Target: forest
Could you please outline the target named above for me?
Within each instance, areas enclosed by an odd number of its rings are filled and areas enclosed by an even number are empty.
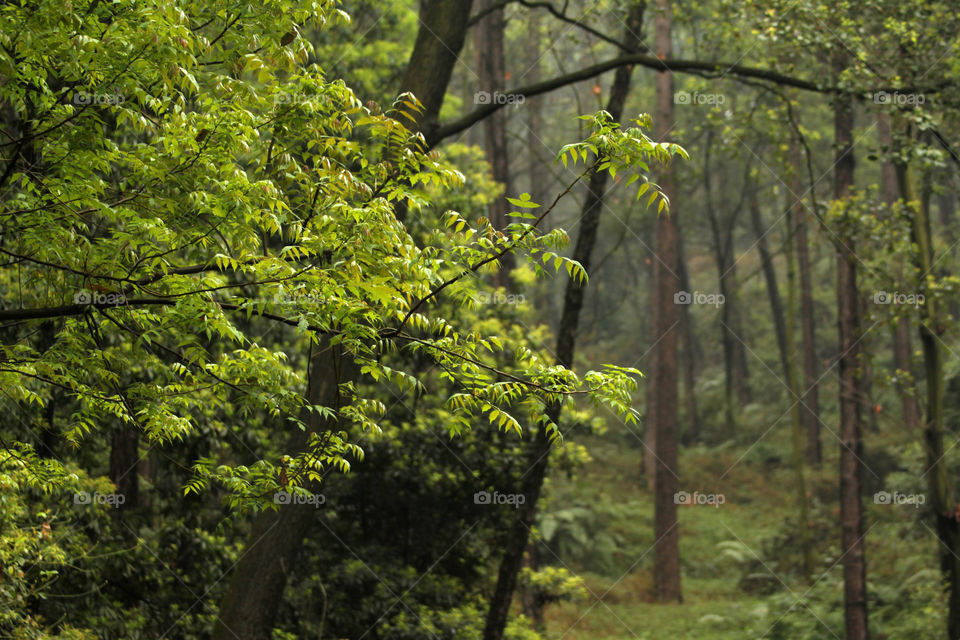
[[[955,0],[7,0],[0,3],[0,638],[178,640],[960,640],[960,9]]]

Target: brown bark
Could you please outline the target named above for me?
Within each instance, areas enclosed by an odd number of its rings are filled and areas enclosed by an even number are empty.
[[[751,194],[750,206],[751,220],[757,239],[757,246],[760,254],[762,271],[764,275],[775,333],[781,365],[785,375],[789,375],[789,352],[787,348],[787,339],[784,309],[779,289],[773,258],[767,240],[767,229],[763,227],[758,201],[755,192]]]
[[[425,107],[418,125],[425,136],[429,141],[438,125],[438,117],[452,72],[464,43],[472,0],[422,0],[420,14],[420,26],[402,84],[402,91],[412,92]]]
[[[845,231],[837,243],[838,280],[837,285],[839,345],[840,423],[841,448],[840,455],[840,488],[844,594],[845,640],[868,640],[865,555],[861,497],[862,477],[861,409],[858,395],[860,388],[859,376],[860,352],[858,344],[862,330],[859,309],[860,302],[857,281],[857,262],[853,235]],[[834,198],[841,201],[847,198],[853,185],[854,173],[853,134],[854,118],[852,98],[839,93],[834,96],[834,128],[836,151],[834,171]],[[844,61],[838,56],[834,67],[838,73],[844,69]]]
[[[542,428],[537,431],[531,446],[529,457],[530,463],[521,487],[526,502],[517,509],[517,518],[513,525],[499,568],[496,585],[489,606],[483,636],[484,640],[502,640],[518,575],[522,567],[531,529],[535,523],[537,505],[548,467],[551,446],[546,430]],[[603,199],[609,175],[604,172],[593,172],[590,177],[578,236],[572,257],[589,271],[603,206]],[[584,299],[584,291],[580,283],[571,278],[567,284],[557,338],[556,351],[557,363],[568,368],[573,364],[577,332]],[[615,76],[607,110],[616,119],[620,119],[629,90],[631,70],[619,68]],[[625,41],[633,47],[639,45],[635,35],[641,32],[645,3],[639,2],[633,6],[628,20]],[[547,417],[557,425],[561,411],[559,404],[547,407]]]
[[[504,33],[505,22],[502,8],[487,12],[477,23],[474,32],[474,40],[477,57],[478,95],[494,101],[505,87]],[[507,110],[499,109],[483,121],[484,144],[493,179],[504,187],[504,193],[490,204],[488,215],[492,225],[499,230],[503,230],[509,222],[508,218],[509,206],[506,197],[512,195],[507,143]],[[514,255],[508,253],[501,261],[502,270],[497,273],[496,281],[499,286],[509,286],[509,273],[515,265]],[[497,4],[495,0],[478,0],[478,10],[483,11]]]
[[[655,435],[655,477],[654,538],[656,542],[654,564],[654,597],[661,602],[682,600],[679,560],[679,535],[675,497],[678,487],[678,474],[677,357],[679,312],[673,296],[680,291],[676,189],[673,172],[668,166],[660,179],[661,188],[672,204],[669,214],[660,216],[656,226],[656,258],[654,266],[653,337],[651,378],[656,380],[654,413],[647,418],[652,421]],[[664,139],[674,127],[673,78],[671,72],[661,72],[656,79],[656,98],[655,123],[658,138]],[[671,48],[672,8],[669,0],[657,0],[658,12],[655,21],[655,48],[658,54],[669,57]]]
[[[700,356],[700,352],[693,328],[693,321],[689,305],[681,305],[679,309],[680,317],[680,329],[683,342],[682,357],[685,415],[684,416],[686,427],[684,431],[684,443],[694,443],[699,440],[700,432],[700,419],[696,395],[696,372]],[[678,252],[680,286],[682,291],[690,291],[691,287],[684,251],[684,246],[681,233],[679,237]]]
[[[734,230],[742,205],[742,201],[725,215],[714,206],[711,155],[713,139],[713,131],[707,133],[707,142],[704,149],[704,172],[705,208],[711,231],[715,259],[717,267],[720,292],[724,297],[724,303],[721,308],[721,341],[724,358],[725,384],[725,419],[728,431],[732,434],[736,429],[737,409],[751,402],[745,348],[742,341],[743,331],[739,302],[736,263],[734,256]]]
[[[803,357],[803,406],[801,411],[806,425],[807,437],[807,462],[814,466],[820,466],[822,459],[821,428],[819,414],[819,370],[817,361],[812,276],[812,270],[808,240],[808,219],[806,208],[798,202],[795,208],[795,234],[797,263],[799,275],[799,291],[801,338]],[[799,145],[794,141],[791,152],[791,162],[794,173],[797,178],[795,194],[799,195],[802,186],[799,177],[802,171],[802,162]]]
[[[308,504],[284,504],[277,510],[266,510],[256,518],[242,556],[233,569],[228,589],[220,608],[213,634],[214,640],[258,640],[271,637],[275,616],[282,599],[288,571],[294,564],[316,513],[316,507]],[[311,404],[337,409],[342,403],[339,384],[356,378],[358,371],[351,357],[338,346],[331,346],[328,341],[322,341],[311,359],[309,366],[309,387],[307,394]],[[288,451],[304,451],[309,433],[320,433],[337,427],[337,421],[324,419],[309,411],[304,411],[300,419],[311,427],[305,432],[296,429],[288,444]],[[311,492],[319,489],[316,482],[303,485]]]
[[[270,637],[274,619],[286,585],[287,571],[300,551],[314,508],[309,505],[285,505],[278,511],[265,511],[257,517],[243,555],[235,568],[214,629],[213,640],[256,639]],[[425,135],[437,126],[438,117],[451,75],[464,42],[472,0],[424,0],[421,8],[420,27],[400,91],[411,91],[423,104],[424,109],[414,127],[419,127]],[[355,378],[358,374],[351,359],[333,348],[323,350],[310,367],[311,392],[319,395],[314,404],[333,405],[338,399],[338,382]],[[290,451],[302,451],[306,443],[305,436],[300,432],[290,444]],[[316,417],[310,414],[303,421],[308,422]]]
[[[124,496],[124,500],[119,508],[126,509],[135,508],[139,503],[140,458],[139,453],[139,432],[135,426],[123,425],[113,434],[111,442],[110,467],[109,475],[111,480],[115,485],[117,493]]]
[[[905,426],[910,430],[916,429],[921,424],[921,414],[913,384],[914,374],[909,320],[905,317],[900,317],[893,331],[893,352],[895,369],[903,373],[897,375],[897,389],[900,397],[902,414]],[[890,207],[902,198],[897,169],[895,163],[888,158],[883,162],[881,173],[882,189],[885,201]],[[877,119],[878,136],[882,145],[887,147],[888,153],[892,152],[894,143],[888,114],[881,112]]]
[[[925,363],[927,413],[923,431],[927,460],[926,476],[932,509],[934,514],[942,574],[949,587],[947,623],[948,638],[960,638],[960,522],[957,517],[960,511],[945,460],[944,433],[944,401],[945,387],[943,338],[939,336],[945,331],[940,319],[936,297],[927,290],[926,279],[922,277],[919,284],[925,300],[921,307],[920,341]],[[912,238],[917,248],[917,267],[923,275],[930,274],[934,266],[929,201],[927,197],[917,198],[911,172],[908,167],[901,165],[897,167],[901,193],[911,205],[912,221]]]

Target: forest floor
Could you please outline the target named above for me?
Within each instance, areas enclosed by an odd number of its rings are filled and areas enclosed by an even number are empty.
[[[653,500],[639,468],[642,450],[631,438],[593,437],[586,443],[594,459],[572,477],[554,477],[550,486],[548,507],[555,510],[572,503],[592,505],[603,531],[592,533],[593,548],[551,559],[583,578],[588,592],[584,598],[549,605],[546,610],[546,637],[552,640],[651,639],[842,638],[841,565],[838,560],[836,452],[831,449],[819,470],[806,469],[815,564],[811,582],[804,577],[797,533],[795,475],[790,461],[773,453],[791,450],[785,429],[777,429],[756,446],[724,445],[710,449],[698,447],[682,451],[680,490],[723,496],[723,505],[684,505],[678,508],[683,604],[658,604],[651,599],[653,556]],[[934,564],[934,540],[924,530],[919,510],[876,505],[870,499],[865,502],[870,578],[884,584],[908,585],[919,576],[929,579]],[[897,607],[903,605],[906,592],[880,590],[878,597],[889,601],[891,611],[876,606],[877,627],[896,625]],[[888,471],[896,471],[896,461],[869,459],[868,464],[879,471],[864,482],[868,497],[884,486]],[[605,537],[611,538],[615,551],[607,564],[598,555]],[[929,625],[910,637],[937,637],[938,622],[931,617]],[[893,549],[897,540],[916,540],[909,557]],[[894,443],[877,431],[869,438],[878,448],[907,442]]]

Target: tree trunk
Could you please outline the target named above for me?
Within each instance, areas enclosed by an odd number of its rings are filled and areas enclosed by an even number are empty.
[[[742,341],[743,331],[739,304],[736,265],[734,257],[734,230],[741,206],[736,206],[726,216],[716,210],[713,199],[711,158],[713,132],[709,130],[704,150],[704,171],[705,209],[710,224],[720,292],[724,297],[724,303],[721,307],[721,336],[724,360],[725,382],[725,398],[724,409],[726,425],[729,433],[734,433],[736,428],[738,408],[751,402],[745,348]]]
[[[782,370],[787,376],[789,372],[789,353],[787,347],[786,325],[783,305],[779,290],[775,268],[767,240],[767,230],[763,226],[760,211],[755,192],[751,194],[750,207],[751,220],[757,239],[757,246],[760,254],[762,271],[764,275],[771,311]]]
[[[536,508],[547,471],[551,446],[546,429],[540,428],[534,437],[528,458],[531,462],[523,479],[521,490],[526,500],[519,507],[499,568],[496,585],[489,606],[483,636],[484,640],[502,640],[518,575],[522,567],[531,529],[535,525]],[[589,270],[603,206],[603,200],[609,174],[595,171],[590,177],[581,220],[580,231],[572,257]],[[556,345],[557,363],[568,368],[572,367],[579,323],[584,297],[584,290],[578,282],[571,278],[567,283]],[[625,67],[616,71],[607,110],[616,120],[621,117],[630,86],[631,68]],[[627,23],[625,42],[631,50],[639,45],[638,35],[641,31],[645,3],[639,2],[632,7]],[[547,416],[554,424],[558,424],[561,408],[558,404],[547,407]]]
[[[316,507],[308,504],[284,504],[277,510],[265,510],[256,518],[242,556],[233,569],[228,588],[219,611],[213,634],[214,640],[258,640],[271,637],[276,614],[281,603],[289,569],[293,567],[311,523],[316,516]],[[332,346],[325,339],[310,359],[308,396],[311,404],[335,408],[341,406],[340,383],[355,379],[358,371],[350,356],[339,346]],[[304,451],[310,434],[337,428],[337,421],[320,419],[314,412],[304,411],[300,420],[310,425],[309,432],[296,431],[287,447],[291,451]],[[303,485],[314,492],[319,488],[316,482]]]
[[[213,640],[259,639],[270,637],[276,612],[281,601],[289,568],[299,552],[313,508],[309,505],[285,505],[281,510],[262,512],[255,522],[243,555],[235,568],[214,629]],[[429,145],[454,66],[464,43],[472,0],[424,0],[421,7],[419,31],[400,91],[411,91],[424,106],[418,121],[409,126],[419,127]],[[337,398],[338,382],[355,378],[357,374],[352,361],[333,349],[328,349],[310,365],[311,394],[315,391],[329,401],[313,403],[332,405]],[[302,450],[306,440],[294,442],[291,450]],[[305,422],[316,418],[311,413]],[[398,217],[404,215],[398,206]]]
[[[797,501],[797,510],[804,574],[809,583],[815,569],[813,551],[810,541],[809,520],[809,508],[804,470],[804,430],[801,392],[797,367],[795,345],[795,320],[797,313],[797,271],[795,259],[796,234],[798,230],[799,218],[804,206],[789,193],[799,193],[801,186],[799,167],[795,165],[791,177],[791,187],[788,191],[786,212],[787,226],[786,259],[787,269],[787,304],[785,326],[785,372],[790,393],[792,430],[792,453]]]
[[[660,179],[661,188],[671,203],[670,214],[659,216],[656,227],[656,260],[654,266],[654,290],[652,351],[653,357],[652,378],[657,380],[655,413],[647,418],[652,421],[655,438],[655,493],[654,538],[656,542],[654,564],[654,597],[661,602],[682,600],[679,560],[679,536],[675,495],[678,489],[677,349],[679,332],[676,326],[679,320],[678,306],[673,296],[680,291],[676,194],[673,171],[668,166]],[[656,100],[655,125],[658,139],[663,140],[674,127],[674,105],[673,78],[671,72],[660,72],[656,78]],[[658,11],[655,21],[655,48],[658,55],[669,57],[671,52],[672,9],[670,0],[658,0]]]
[[[684,442],[690,444],[697,442],[700,436],[700,419],[696,395],[696,371],[699,360],[699,348],[693,329],[693,321],[689,305],[680,305],[679,309],[680,317],[680,329],[683,342],[682,358],[685,414]],[[691,288],[684,250],[684,245],[681,233],[679,237],[678,250],[679,272],[681,290],[689,292]]]
[[[801,340],[803,356],[804,391],[802,413],[806,424],[807,436],[807,463],[818,467],[822,461],[821,429],[819,413],[818,374],[812,278],[812,272],[808,242],[808,219],[805,207],[801,206],[795,207],[795,235],[800,291]],[[802,171],[800,149],[798,144],[794,141],[791,152],[791,161],[797,180],[797,194],[802,188],[799,178]]]
[[[854,239],[850,233],[844,233],[837,245],[838,278],[837,282],[840,392],[840,487],[843,571],[844,581],[844,609],[846,640],[868,640],[865,555],[861,497],[862,477],[860,462],[862,455],[859,392],[859,341],[862,329],[859,314],[859,294],[857,286],[857,262]],[[854,169],[853,140],[854,112],[851,95],[837,93],[834,97],[834,126],[836,151],[834,171],[834,198],[839,201],[847,198],[853,185]],[[838,55],[835,68],[838,78],[845,65]]]
[[[116,487],[117,493],[124,496],[124,502],[119,506],[124,509],[135,508],[139,502],[139,481],[140,477],[139,434],[137,427],[130,425],[121,425],[112,437],[111,445],[109,477]]]
[[[486,13],[475,25],[474,40],[477,57],[478,95],[488,100],[495,100],[505,87],[504,35],[505,23],[503,9],[499,8]],[[507,143],[507,109],[499,109],[484,120],[483,124],[486,155],[491,167],[493,179],[504,187],[504,193],[490,204],[488,216],[495,229],[503,230],[509,222],[507,215],[509,208],[506,197],[512,195]],[[509,287],[509,273],[515,265],[515,257],[509,253],[501,259],[501,269],[494,278],[498,286]],[[478,10],[484,11],[497,4],[496,0],[478,0]]]
[[[900,397],[902,414],[906,428],[912,431],[919,427],[921,420],[920,410],[914,388],[914,374],[909,320],[905,317],[901,317],[894,328],[893,335],[894,366],[897,371],[897,389]],[[881,177],[884,200],[891,208],[901,197],[897,167],[889,157],[883,161]],[[894,151],[889,115],[882,111],[877,118],[878,136],[882,145],[886,147],[888,155]]]
[[[472,0],[422,0],[420,15],[420,26],[400,90],[412,92],[425,107],[417,125],[430,145],[437,141],[432,137],[437,127],[439,114],[452,72],[464,43],[467,30]]]
[[[901,192],[911,204],[913,240],[917,247],[918,265],[921,275],[919,286],[925,300],[921,307],[920,340],[925,364],[927,413],[924,434],[927,463],[926,475],[935,519],[942,573],[949,587],[948,612],[948,639],[960,638],[960,541],[960,523],[957,518],[960,513],[945,460],[944,435],[944,355],[941,334],[946,330],[940,319],[934,295],[927,288],[926,276],[931,273],[934,265],[929,205],[928,198],[917,199],[911,172],[907,166],[899,166]]]

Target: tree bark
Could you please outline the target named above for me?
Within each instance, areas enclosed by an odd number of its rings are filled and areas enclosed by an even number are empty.
[[[662,602],[682,600],[679,560],[679,536],[675,495],[678,488],[678,474],[677,357],[679,312],[673,296],[680,291],[677,217],[675,179],[672,171],[668,166],[660,179],[661,188],[671,203],[670,213],[659,217],[656,227],[656,259],[654,265],[654,289],[652,350],[653,358],[652,376],[657,382],[655,388],[656,398],[654,414],[647,417],[652,421],[655,435],[655,479],[654,538],[656,542],[654,564],[654,598]],[[656,79],[656,99],[655,122],[657,137],[662,141],[674,127],[674,98],[672,73],[660,72]],[[658,55],[669,57],[671,49],[672,8],[669,0],[657,0],[658,11],[655,21],[655,48]]]
[[[724,356],[725,390],[724,414],[727,428],[730,433],[736,432],[738,407],[746,405],[751,401],[748,383],[748,372],[745,349],[742,339],[743,333],[739,302],[736,265],[734,257],[734,228],[742,206],[742,202],[725,215],[715,209],[713,197],[711,155],[714,132],[709,131],[704,150],[704,171],[705,209],[710,224],[720,292],[724,297],[724,303],[721,308],[721,342]]]
[[[310,524],[316,516],[316,507],[308,504],[284,504],[277,510],[265,510],[256,518],[242,556],[233,569],[228,589],[220,608],[213,634],[214,640],[258,640],[271,637],[276,614],[282,600],[288,572],[295,563]],[[337,409],[341,405],[340,384],[356,377],[358,370],[350,356],[337,346],[323,340],[315,353],[311,352],[309,367],[309,387],[307,394],[311,404]],[[320,419],[312,412],[306,411],[300,416],[303,422],[310,425],[309,433],[296,430],[287,446],[289,451],[302,451],[306,448],[309,434],[337,428],[337,421]],[[308,483],[305,488],[316,492],[317,483]]]
[[[927,458],[926,474],[935,519],[942,573],[949,587],[948,608],[948,638],[960,638],[960,531],[958,516],[960,512],[944,458],[946,453],[944,447],[944,352],[940,335],[945,331],[934,296],[927,288],[926,276],[932,272],[934,264],[929,203],[929,198],[917,199],[911,170],[902,164],[898,169],[900,187],[913,215],[912,236],[917,248],[917,266],[921,274],[919,286],[925,300],[921,307],[920,340],[925,364],[927,413],[924,428],[924,439]]]
[[[680,317],[680,329],[683,342],[682,358],[685,414],[684,442],[688,444],[698,442],[700,435],[700,419],[696,395],[696,371],[699,361],[700,351],[693,328],[693,320],[689,305],[681,305],[679,309]],[[682,291],[690,291],[691,287],[685,256],[682,234],[679,235],[678,252],[680,286]]]
[[[763,226],[760,211],[755,192],[752,192],[749,207],[751,216],[751,220],[757,239],[757,245],[761,260],[761,267],[764,275],[771,311],[781,365],[785,375],[789,375],[789,353],[787,347],[787,339],[784,309],[777,280],[775,268],[767,240],[767,230]]]
[[[840,354],[839,364],[840,388],[840,492],[846,640],[868,640],[865,555],[861,497],[862,474],[861,412],[859,398],[860,339],[862,330],[859,309],[860,304],[857,280],[857,262],[854,239],[849,231],[843,231],[837,244],[838,277],[837,281],[838,323]],[[834,131],[835,137],[834,198],[839,201],[847,198],[853,185],[854,171],[853,137],[854,117],[852,98],[848,95],[837,93],[834,97]],[[833,61],[838,77],[846,65],[841,54]]]
[[[805,206],[795,207],[795,232],[797,263],[799,274],[800,295],[801,339],[803,358],[804,391],[802,413],[806,424],[807,436],[807,462],[813,466],[819,466],[822,461],[821,429],[819,413],[819,369],[817,361],[812,276],[812,271],[808,241],[808,219]],[[794,141],[791,152],[791,162],[797,180],[795,193],[799,194],[802,187],[798,177],[802,174],[800,149],[798,144]]]
[[[518,575],[521,569],[531,530],[535,523],[537,505],[547,471],[551,446],[546,428],[539,428],[532,443],[529,456],[530,464],[520,489],[526,498],[519,508],[499,567],[496,585],[489,606],[483,636],[484,640],[502,640]],[[589,270],[603,206],[603,200],[609,173],[595,172],[590,175],[578,237],[573,256],[585,270]],[[572,367],[576,342],[576,336],[584,299],[584,291],[580,283],[571,278],[567,283],[556,345],[557,363],[568,368]],[[616,120],[621,117],[630,86],[631,69],[617,69],[611,91],[607,110]],[[625,40],[632,49],[638,46],[637,34],[641,31],[645,2],[634,3],[628,18]],[[550,405],[547,410],[548,418],[557,425],[561,411],[560,405]]]
[[[274,619],[286,585],[287,571],[299,552],[313,509],[310,505],[285,505],[281,510],[263,512],[256,519],[242,557],[234,569],[213,633],[214,640],[251,640],[270,637]],[[405,74],[401,90],[413,93],[424,106],[418,121],[409,125],[426,134],[437,127],[439,113],[454,66],[464,43],[472,0],[424,0],[421,8],[419,32]],[[324,351],[310,366],[311,393],[317,393],[322,401],[313,403],[331,405],[338,399],[338,382],[353,379],[358,375],[351,359],[332,348]],[[301,451],[306,443],[305,436],[298,434],[305,439],[292,441],[290,451]],[[311,414],[305,417],[305,423],[316,418]]]
[[[432,135],[438,127],[438,118],[451,75],[465,40],[472,0],[423,0],[420,12],[420,26],[402,84],[402,91],[408,91],[414,94],[425,107],[417,125],[428,141],[432,139]]]
[[[912,431],[918,428],[921,422],[921,414],[914,388],[914,373],[909,320],[905,317],[900,317],[893,331],[893,345],[894,365],[897,372],[897,388],[901,403],[901,411],[906,428]],[[883,161],[881,172],[882,189],[885,202],[891,207],[902,198],[897,167],[889,157]],[[878,137],[882,145],[887,148],[888,157],[895,149],[891,129],[890,116],[882,111],[877,118]]]
[[[503,8],[488,10],[497,5],[496,0],[478,0],[478,11],[490,10],[475,25],[474,40],[477,57],[477,70],[479,78],[478,95],[493,101],[505,87],[504,34],[505,24]],[[507,215],[509,208],[506,197],[512,195],[507,143],[507,111],[501,108],[483,121],[484,139],[487,159],[491,166],[493,179],[504,187],[504,193],[490,204],[488,215],[494,229],[503,230],[509,222]],[[494,278],[498,286],[509,286],[509,273],[515,265],[515,258],[509,253],[501,259],[501,269]]]

